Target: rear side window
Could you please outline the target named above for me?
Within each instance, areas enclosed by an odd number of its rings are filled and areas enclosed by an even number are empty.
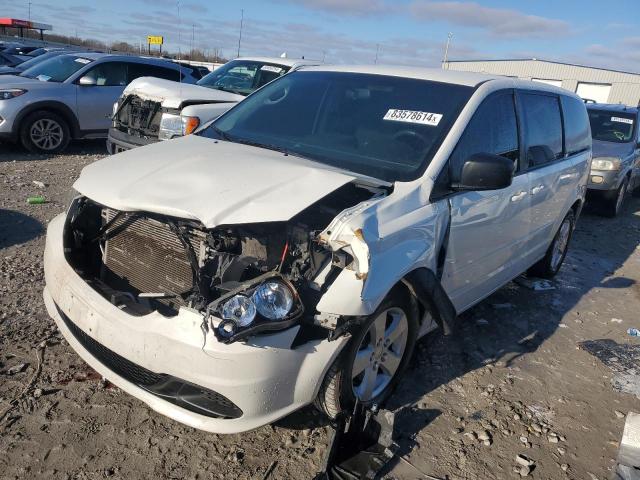
[[[571,97],[561,96],[561,102],[563,111],[565,134],[565,147],[568,155],[573,155],[588,150],[591,146],[591,133],[588,115],[583,101]]]
[[[94,79],[97,86],[124,86],[127,84],[126,77],[126,64],[118,62],[107,62],[97,65],[84,76]]]
[[[504,156],[516,162],[519,156],[518,130],[513,95],[509,92],[497,94],[486,99],[480,106],[467,126],[450,158],[449,164],[451,181],[459,182],[464,162],[472,155],[480,153],[486,153]]]
[[[130,63],[128,69],[128,81],[129,83],[137,78],[146,76],[153,77],[175,81],[180,81],[180,72],[176,69],[165,68],[159,66],[140,63]]]
[[[547,164],[563,157],[563,137],[562,123],[558,97],[543,94],[521,93],[525,130],[527,137],[527,157],[530,167]]]

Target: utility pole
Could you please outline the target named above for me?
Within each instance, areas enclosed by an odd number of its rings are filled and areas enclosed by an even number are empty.
[[[379,55],[380,44],[376,44],[376,53],[375,57],[374,64],[377,64]]]
[[[28,21],[32,20],[31,19],[31,8],[32,2],[30,1],[28,1]]]
[[[192,28],[191,47],[191,55],[190,53],[191,60],[193,60],[195,40],[195,24],[192,24]]]
[[[242,36],[243,25],[244,9],[241,9],[241,18],[239,35],[238,46],[237,56],[238,58],[240,57],[240,53]]]
[[[453,36],[453,33],[449,32],[448,35],[446,44],[444,54],[442,65],[442,69],[448,69],[448,54],[451,40]]]

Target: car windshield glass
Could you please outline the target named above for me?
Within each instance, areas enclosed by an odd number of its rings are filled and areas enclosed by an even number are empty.
[[[359,73],[299,71],[289,74],[263,88],[238,105],[208,127],[201,134],[210,137],[282,151],[329,165],[392,182],[413,180],[421,175],[473,91],[471,87],[407,78]]]
[[[17,70],[24,71],[39,63],[47,60],[61,54],[57,52],[49,52],[26,61],[16,66]]]
[[[632,141],[635,121],[635,115],[629,113],[617,111],[591,110],[588,111],[592,134],[592,138],[596,140],[618,143],[626,143]]]
[[[74,55],[60,55],[41,62],[22,72],[20,75],[25,77],[38,79],[42,81],[57,82],[62,82],[94,60]]]
[[[197,82],[198,85],[206,87],[235,93],[246,96],[267,83],[279,77],[288,71],[290,67],[265,62],[242,60],[235,60],[227,63],[205,76]]]

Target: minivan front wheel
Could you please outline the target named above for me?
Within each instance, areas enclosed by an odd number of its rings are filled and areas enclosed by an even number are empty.
[[[30,114],[23,120],[20,133],[21,144],[32,153],[58,153],[65,149],[70,141],[70,130],[68,125],[64,118],[54,112],[46,111],[37,111]]]
[[[391,395],[407,366],[415,345],[418,328],[417,316],[404,296],[394,291],[362,325],[354,334],[343,352],[327,373],[316,401],[316,406],[330,418],[334,419],[341,411],[353,409],[356,399],[363,405],[381,404]]]
[[[552,242],[543,258],[528,270],[528,274],[538,277],[545,278],[552,278],[557,274],[561,267],[567,254],[568,248],[575,224],[575,214],[571,209],[563,220]]]

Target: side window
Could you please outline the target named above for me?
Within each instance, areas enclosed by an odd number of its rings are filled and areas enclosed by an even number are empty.
[[[588,150],[591,146],[591,130],[588,115],[583,101],[571,97],[561,96],[561,101],[563,112],[565,132],[565,146],[568,155],[573,155]]]
[[[176,70],[159,66],[141,63],[132,63],[134,62],[128,64],[128,83],[140,77],[148,76],[149,77],[153,77],[175,81],[180,81],[180,73],[176,68]]]
[[[550,95],[527,93],[521,93],[524,123],[527,141],[527,158],[530,167],[547,164],[563,157],[563,135],[561,115],[558,98]]]
[[[84,75],[94,79],[97,86],[127,86],[126,68],[126,64],[119,62],[106,62],[97,65]]]
[[[487,153],[504,156],[512,160],[516,163],[519,157],[519,151],[518,130],[513,95],[509,93],[500,93],[486,99],[480,106],[467,126],[449,160],[450,178],[452,182],[459,182],[463,164],[471,155],[479,153]]]

